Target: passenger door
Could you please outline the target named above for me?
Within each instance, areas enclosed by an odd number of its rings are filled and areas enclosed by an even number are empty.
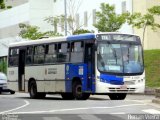
[[[95,58],[94,45],[93,43],[86,43],[85,46],[85,60],[84,58],[86,65],[87,63],[87,70],[88,68],[87,73],[88,76],[86,77],[88,78],[87,83],[87,89],[90,91],[94,92],[95,84],[94,85],[95,81],[95,78],[94,80],[95,76],[95,64],[94,63],[95,59],[93,58]]]
[[[19,91],[24,91],[25,89],[25,78],[24,80],[25,76],[24,78],[25,72],[25,51],[27,50],[23,49],[20,49],[19,52],[19,57],[18,70],[18,85]]]

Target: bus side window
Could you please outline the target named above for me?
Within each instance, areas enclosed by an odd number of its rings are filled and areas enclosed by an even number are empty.
[[[9,59],[9,66],[17,66],[18,64],[18,59],[19,49],[15,48],[11,49],[10,48]]]
[[[34,64],[43,64],[44,62],[45,46],[43,45],[38,45],[40,46],[35,46],[34,49]]]
[[[33,62],[33,47],[31,46],[29,47],[27,47],[26,58],[26,64],[32,64]]]
[[[83,41],[81,42],[72,42],[71,45],[71,62],[75,63],[82,62],[83,62],[83,50],[84,48]]]
[[[69,43],[61,43],[59,44],[58,45],[58,62],[69,62]]]
[[[46,45],[46,53],[45,51],[46,54],[45,59],[45,63],[55,63],[57,60],[57,44],[49,44],[51,45]]]

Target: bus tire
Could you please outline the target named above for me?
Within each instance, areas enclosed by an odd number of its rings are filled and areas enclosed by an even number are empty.
[[[126,97],[127,93],[111,93],[113,94],[109,94],[109,98],[112,100],[124,100]]]
[[[15,91],[10,91],[10,94],[15,94]]]
[[[38,98],[42,99],[46,97],[46,93],[38,93]]]
[[[29,91],[30,97],[31,99],[35,99],[40,98],[40,94],[38,94],[37,90],[37,86],[35,81],[31,81],[29,85]]]
[[[73,83],[73,89],[72,87],[73,95],[74,96],[76,100],[87,100],[89,98],[90,94],[88,93],[83,93],[82,90],[82,84],[79,82],[77,81]]]
[[[72,93],[62,93],[61,95],[64,100],[71,100],[75,99]]]

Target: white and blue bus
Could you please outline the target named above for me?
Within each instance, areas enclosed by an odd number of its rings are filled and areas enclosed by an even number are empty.
[[[45,38],[38,40],[15,43],[11,44],[9,48],[8,63],[8,85],[10,89],[17,91],[22,91],[29,92],[31,98],[44,98],[48,94],[61,94],[63,99],[74,99],[81,100],[88,99],[91,94],[109,95],[111,100],[122,100],[126,98],[127,93],[140,93],[144,92],[145,86],[145,78],[143,56],[143,51],[141,43],[140,37],[131,34],[111,33],[100,33],[96,34],[90,33],[88,34],[74,35],[65,37],[51,38]]]

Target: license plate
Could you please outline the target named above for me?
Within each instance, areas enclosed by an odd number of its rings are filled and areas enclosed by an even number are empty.
[[[119,87],[121,88],[119,89],[127,89],[127,85],[123,85]]]

